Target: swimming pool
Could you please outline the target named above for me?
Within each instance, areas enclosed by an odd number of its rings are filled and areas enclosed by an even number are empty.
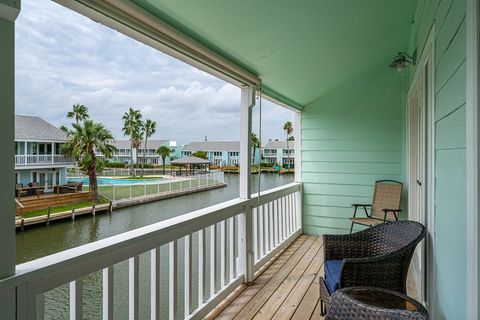
[[[113,178],[101,177],[97,177],[97,181],[98,185],[126,185],[135,184],[152,183],[156,183],[161,182],[166,180],[161,178],[147,179],[131,179]],[[73,178],[68,178],[67,181],[82,182],[84,186],[89,184],[89,178],[87,177],[78,177]]]

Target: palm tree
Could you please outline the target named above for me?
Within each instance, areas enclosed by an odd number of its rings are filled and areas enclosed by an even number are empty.
[[[250,141],[251,139],[251,144],[253,148],[253,162],[255,162],[255,156],[257,147],[258,148],[260,153],[260,142],[256,134],[252,132],[251,134]]]
[[[152,136],[156,131],[156,122],[153,121],[149,119],[146,119],[142,124],[142,131],[145,139],[143,156],[143,160],[141,170],[141,174],[142,178],[144,174],[144,166],[147,147],[148,138]]]
[[[89,118],[88,112],[88,108],[83,105],[81,105],[77,103],[78,104],[73,105],[72,109],[73,110],[67,113],[67,118],[70,118],[75,119],[76,124],[78,125],[80,121],[83,121]]]
[[[139,110],[135,110],[130,107],[128,111],[123,115],[122,119],[124,123],[122,130],[125,136],[130,136],[130,163],[131,175],[135,177],[135,173],[133,159],[133,150],[135,146],[135,142],[138,138],[140,134],[141,122],[142,115]]]
[[[139,151],[141,147],[143,138],[143,134],[140,130],[133,138],[133,147],[134,147],[136,151],[135,160],[135,168],[138,168],[139,160]]]
[[[97,149],[108,159],[112,156],[116,149],[113,145],[108,143],[114,140],[111,132],[105,128],[102,124],[93,122],[92,120],[84,120],[82,124],[72,124],[73,129],[68,129],[68,141],[61,146],[61,151],[67,156],[73,157],[77,162],[80,169],[88,175],[89,179],[89,187],[92,201],[98,202],[99,198],[97,178],[97,171],[101,171],[104,165],[104,161],[96,157],[94,150]]]
[[[287,144],[287,158],[289,166],[290,166],[290,156],[289,143],[289,139],[290,135],[293,131],[293,127],[291,122],[290,121],[286,121],[283,126],[283,130],[285,131],[287,138],[286,140]]]
[[[208,160],[207,152],[199,150],[192,154],[192,156],[206,160]]]
[[[158,155],[160,155],[162,159],[163,173],[164,176],[165,174],[165,161],[167,157],[171,157],[170,156],[171,151],[169,147],[165,146],[160,146],[156,151]]]

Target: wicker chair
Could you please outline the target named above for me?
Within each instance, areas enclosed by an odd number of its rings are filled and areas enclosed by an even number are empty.
[[[422,304],[412,298],[397,292],[385,289],[369,287],[352,287],[339,290],[334,293],[331,298],[330,308],[324,320],[384,320],[388,319],[393,320],[429,320],[430,318],[427,310]]]
[[[387,222],[356,233],[344,235],[323,235],[325,277],[320,277],[320,296],[321,312],[323,316],[329,306],[330,297],[337,289],[356,286],[367,286],[384,288],[406,294],[406,281],[409,265],[416,246],[425,236],[425,229],[423,225],[417,222],[409,221],[397,221],[393,222]]]
[[[397,214],[402,211],[400,208],[401,197],[403,185],[401,182],[390,180],[380,180],[375,182],[375,187],[372,202],[371,204],[351,204],[354,208],[354,213],[351,224],[350,233],[352,233],[354,224],[358,224],[368,226],[372,226],[389,221],[397,221],[398,217]],[[358,207],[362,207],[367,217],[356,218]],[[367,210],[367,206],[371,208],[370,215]]]

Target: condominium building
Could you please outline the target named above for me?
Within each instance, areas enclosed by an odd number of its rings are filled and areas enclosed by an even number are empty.
[[[269,141],[262,149],[262,162],[268,163],[273,165],[276,164],[282,167],[290,167],[294,166],[294,141],[289,141],[287,146],[287,141]]]
[[[109,160],[112,162],[121,162],[127,164],[129,164],[131,160],[131,152],[133,152],[133,163],[143,163],[157,165],[162,164],[162,157],[156,152],[159,147],[166,146],[171,150],[170,156],[166,158],[165,164],[169,164],[171,160],[174,160],[180,157],[180,147],[175,140],[147,140],[147,149],[144,149],[143,140],[138,152],[134,147],[131,151],[131,144],[130,140],[122,139],[124,140],[119,139],[112,142],[111,144],[115,146],[117,150]],[[103,157],[103,155],[97,150],[95,150],[97,156]]]
[[[198,151],[204,151],[209,160],[215,165],[220,166],[233,166],[239,164],[240,146],[240,141],[199,141],[197,142],[192,142],[184,146],[181,152],[182,156],[187,156],[192,154]],[[252,163],[256,164],[259,163],[259,150],[255,149],[255,156],[252,149]]]
[[[66,168],[74,165],[73,159],[66,157],[60,152],[60,145],[66,142],[66,136],[60,129],[40,118],[35,116],[17,115],[15,117],[15,179],[17,184],[21,183],[25,185],[31,182],[36,182],[45,187],[46,192],[52,190],[54,185],[64,184],[66,179]]]

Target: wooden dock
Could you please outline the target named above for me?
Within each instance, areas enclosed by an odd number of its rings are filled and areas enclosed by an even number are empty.
[[[15,228],[23,230],[24,227],[41,224],[45,224],[47,225],[52,221],[64,219],[68,219],[75,220],[75,216],[76,217],[88,214],[95,215],[100,212],[111,212],[113,208],[112,203],[108,203],[104,204],[100,204],[94,205],[87,207],[76,209],[55,213],[35,217],[27,218],[17,218],[15,221]]]
[[[260,274],[258,274],[253,285],[249,286],[243,285],[226,299],[205,318],[208,319],[219,319],[223,320],[230,319],[294,319],[298,320],[311,319],[324,319],[320,317],[319,302],[319,274],[323,273],[323,246],[321,237],[302,235],[297,239]]]
[[[74,220],[78,216],[90,214],[94,216],[99,212],[111,212],[115,209],[138,205],[145,203],[158,201],[190,194],[226,187],[225,183],[222,184],[220,184],[189,189],[162,193],[120,200],[119,201],[76,209],[29,218],[23,218],[17,217],[15,221],[15,228],[22,230],[27,226],[42,225],[40,224],[47,225],[52,221],[66,219]],[[88,200],[89,198],[89,192],[82,192],[77,194],[86,194]],[[43,204],[42,209],[49,206],[47,204]],[[44,199],[57,199],[53,196]]]
[[[23,206],[21,207],[17,205],[16,210],[17,216],[23,212],[33,211],[50,207],[54,207],[64,205],[72,204],[84,201],[88,201],[90,198],[90,192],[74,192],[76,193],[56,194],[54,193],[44,194],[37,196],[30,196],[19,198],[17,198],[18,202]]]

